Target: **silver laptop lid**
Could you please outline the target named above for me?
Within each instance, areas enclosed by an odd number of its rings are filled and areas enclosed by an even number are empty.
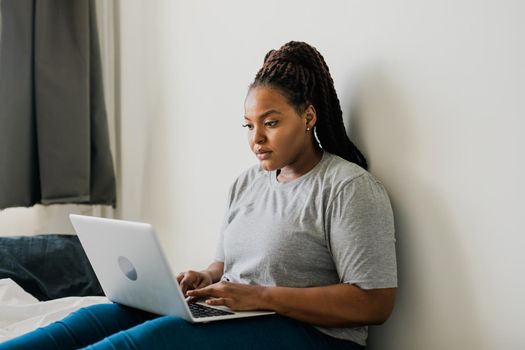
[[[153,227],[149,224],[85,216],[70,214],[70,218],[81,243],[107,297],[114,302],[148,311],[158,314],[178,316],[190,321],[192,320],[184,297],[168,264],[154,232]]]
[[[163,315],[177,316],[191,322],[208,322],[235,318],[261,316],[275,313],[270,311],[234,311],[224,306],[214,306],[210,308],[225,311],[227,314],[208,316],[200,315],[196,317],[191,314],[189,308],[176,279],[169,266],[151,224],[70,214],[70,218],[81,243],[107,297],[112,301],[117,303]]]

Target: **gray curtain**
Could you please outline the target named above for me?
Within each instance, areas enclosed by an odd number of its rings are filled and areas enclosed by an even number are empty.
[[[106,204],[115,205],[115,179],[109,145],[107,119],[103,94],[100,56],[94,4],[92,0],[0,0],[1,23],[0,54],[0,208],[19,206],[30,206],[34,204],[73,203]]]

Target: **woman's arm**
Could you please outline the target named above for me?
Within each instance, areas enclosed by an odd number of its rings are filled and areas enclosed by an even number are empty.
[[[224,268],[224,263],[221,261],[216,261],[209,265],[207,269],[200,271],[194,271],[190,270],[185,272],[181,272],[177,277],[177,280],[181,288],[184,295],[189,290],[205,287],[213,283],[220,281],[223,274]]]
[[[219,282],[224,272],[224,262],[220,261],[216,261],[209,265],[207,269],[200,271],[209,275],[213,283]]]
[[[333,327],[350,327],[383,323],[387,320],[393,309],[395,296],[395,288],[364,290],[356,286],[347,284],[339,284],[327,286],[306,288],[266,287],[225,282],[221,282],[199,289],[188,291],[188,296],[199,297],[212,297],[205,302],[211,305],[225,305],[235,310],[251,310],[255,309],[272,310],[282,315],[314,325]]]
[[[356,326],[382,324],[387,320],[393,309],[395,297],[395,288],[364,290],[351,284],[338,284],[324,287],[302,288],[292,288],[280,287],[268,288],[263,294],[263,299],[271,309],[282,315],[308,323],[323,326]]]

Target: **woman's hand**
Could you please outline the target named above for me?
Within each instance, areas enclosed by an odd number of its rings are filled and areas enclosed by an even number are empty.
[[[393,308],[395,296],[395,288],[374,289],[364,290],[354,285],[343,283],[325,286],[302,288],[278,287],[267,287],[222,281],[202,288],[187,291],[187,295],[193,298],[208,297],[207,304],[212,305],[225,305],[236,311],[247,310],[269,310],[300,321],[319,326],[332,327],[355,327],[367,325],[381,324],[388,318]]]
[[[182,290],[182,292],[186,297],[188,291],[205,287],[212,284],[213,282],[211,275],[207,272],[203,271],[199,272],[190,270],[191,271],[182,272],[177,276],[177,280]]]
[[[187,296],[187,291],[202,288],[220,280],[223,274],[224,268],[224,263],[220,261],[216,261],[209,265],[207,269],[198,272],[196,271],[188,271],[180,273],[177,277],[177,280],[181,288],[184,295]]]
[[[210,305],[224,305],[236,311],[265,309],[263,294],[267,288],[262,286],[250,285],[223,281],[198,289],[188,290],[187,295],[193,298],[199,298],[204,297],[209,298],[205,302]]]

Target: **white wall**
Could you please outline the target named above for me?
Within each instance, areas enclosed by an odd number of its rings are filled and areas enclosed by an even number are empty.
[[[397,225],[400,285],[396,310],[388,323],[371,331],[370,349],[518,349],[525,343],[523,256],[525,241],[522,219],[524,213],[525,139],[520,134],[525,128],[525,44],[525,3],[518,1],[275,1],[156,1],[119,1],[120,68],[121,170],[120,215],[124,218],[150,221],[155,225],[176,269],[202,268],[212,259],[228,186],[240,171],[257,161],[250,155],[241,125],[244,95],[266,52],[292,39],[308,41],[320,50],[331,69],[353,139],[369,158],[372,172],[384,182],[392,197]]]

